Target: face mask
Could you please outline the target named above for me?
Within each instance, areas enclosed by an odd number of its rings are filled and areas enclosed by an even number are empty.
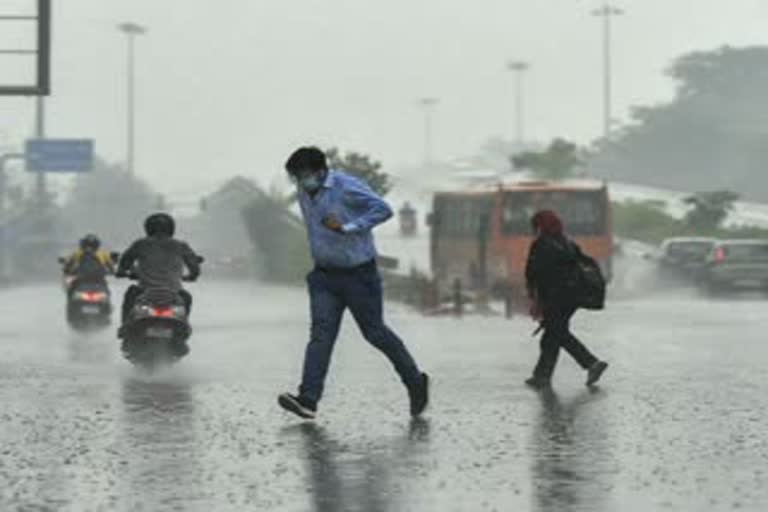
[[[311,174],[300,179],[298,183],[300,187],[304,190],[308,192],[315,192],[320,189],[323,183],[324,177],[318,174]]]

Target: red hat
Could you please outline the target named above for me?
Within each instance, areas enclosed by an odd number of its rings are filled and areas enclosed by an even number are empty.
[[[538,229],[540,231],[544,234],[552,236],[558,235],[562,235],[564,230],[562,221],[561,220],[557,213],[551,210],[543,210],[536,213],[531,219],[531,223],[534,230]]]

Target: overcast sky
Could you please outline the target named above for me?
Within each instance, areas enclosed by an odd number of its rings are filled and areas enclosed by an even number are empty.
[[[421,161],[423,152],[422,115],[416,100],[427,95],[441,99],[435,119],[435,147],[440,156],[470,155],[490,135],[513,136],[513,77],[504,69],[507,59],[525,59],[533,65],[527,81],[528,134],[537,139],[565,136],[587,143],[601,132],[601,35],[599,21],[589,13],[602,2],[581,0],[54,0],[54,44],[53,95],[49,98],[48,134],[53,137],[94,137],[98,152],[114,162],[125,159],[125,41],[114,25],[127,19],[147,25],[149,33],[137,42],[138,93],[137,173],[175,197],[205,192],[231,174],[245,174],[266,183],[280,175],[285,156],[298,144],[315,143],[370,152],[390,167]],[[674,89],[662,71],[676,55],[696,49],[768,43],[768,1],[762,0],[616,0],[627,14],[615,20],[615,109],[618,118],[625,118],[630,105],[668,101]],[[33,128],[32,100],[0,97],[0,142],[20,143]],[[0,12],[29,4],[32,0],[0,0]]]

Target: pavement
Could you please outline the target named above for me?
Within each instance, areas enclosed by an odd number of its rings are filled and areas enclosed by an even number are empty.
[[[0,510],[5,511],[486,511],[768,511],[768,415],[766,411],[768,352],[766,303],[762,297],[734,297],[710,301],[691,294],[623,295],[604,312],[577,314],[573,329],[596,354],[612,364],[598,389],[584,387],[584,374],[566,354],[561,357],[552,392],[535,393],[522,385],[538,355],[530,320],[493,317],[425,318],[397,304],[387,305],[390,324],[407,342],[421,366],[433,376],[433,402],[424,419],[413,421],[408,417],[406,393],[384,358],[362,340],[351,318],[346,318],[317,422],[303,423],[276,407],[277,393],[295,389],[308,330],[306,296],[303,290],[245,283],[203,282],[193,288],[196,299],[191,355],[176,366],[153,376],[143,375],[120,358],[113,331],[83,337],[65,326],[61,289],[48,285],[0,291]]]

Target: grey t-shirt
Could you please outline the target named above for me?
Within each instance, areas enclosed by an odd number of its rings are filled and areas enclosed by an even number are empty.
[[[146,289],[160,288],[178,291],[182,289],[182,280],[185,265],[189,271],[190,277],[196,278],[200,272],[199,258],[187,243],[173,238],[165,237],[148,237],[135,241],[121,257],[118,272],[128,272],[133,270],[139,276],[139,287]]]

